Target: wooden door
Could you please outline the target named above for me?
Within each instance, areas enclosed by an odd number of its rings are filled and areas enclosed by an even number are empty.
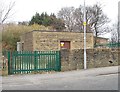
[[[61,49],[70,49],[70,41],[60,41],[60,45]]]

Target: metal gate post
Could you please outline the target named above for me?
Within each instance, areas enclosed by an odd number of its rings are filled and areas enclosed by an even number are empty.
[[[36,64],[37,61],[37,57],[36,59],[37,55],[37,51],[34,51],[34,70],[36,73],[37,64],[36,66],[37,62]]]
[[[8,51],[8,75],[12,74],[11,73],[10,64],[10,51]]]
[[[60,55],[60,51],[56,51],[56,64],[57,68],[56,66],[57,71],[61,71],[61,66]]]
[[[58,53],[58,62],[59,66],[58,71],[61,71],[61,55],[59,50]]]

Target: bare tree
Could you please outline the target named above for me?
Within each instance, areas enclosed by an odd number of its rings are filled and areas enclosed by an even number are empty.
[[[0,1],[0,52],[3,52],[1,51],[2,49],[2,34],[3,28],[3,24],[9,17],[13,8],[15,4],[15,2],[10,2],[8,6],[9,7],[4,6],[3,2],[4,3],[5,2]]]
[[[113,26],[111,34],[111,42],[114,43],[118,43],[118,36],[119,38],[118,33],[118,23],[119,25],[118,21],[115,25],[114,23]]]
[[[110,22],[107,16],[103,13],[102,9],[102,5],[98,3],[92,6],[87,6],[86,8],[86,12],[87,28],[87,32],[90,31],[88,32],[93,32],[96,37],[98,37],[100,35],[111,31],[107,25],[108,22]],[[66,25],[66,28],[70,31],[83,31],[83,11],[84,7],[83,6],[79,6],[81,7],[75,9],[74,7],[66,7],[61,9],[58,14],[58,17],[63,19]],[[96,41],[95,39],[95,43],[96,45]]]
[[[62,8],[60,12],[59,10],[58,17],[64,20],[67,31],[70,30],[68,31],[72,31],[73,30],[74,22],[73,14],[75,10],[75,8],[73,7],[64,7],[66,8]]]
[[[0,7],[0,24],[3,24],[10,17],[10,14],[15,4],[15,2],[11,2],[9,3],[8,7],[6,7],[4,6],[4,4],[3,5],[1,5],[1,7]],[[2,3],[1,4],[2,4]],[[4,7],[5,7],[5,8]]]

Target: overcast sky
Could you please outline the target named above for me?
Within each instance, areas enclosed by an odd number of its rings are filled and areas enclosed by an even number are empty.
[[[84,1],[85,0],[2,0],[5,1],[6,6],[9,2],[14,1],[15,1],[15,5],[13,10],[12,12],[14,13],[12,17],[8,20],[11,21],[29,21],[33,15],[37,12],[40,13],[45,12],[49,13],[47,14],[53,13],[57,14],[59,10],[63,7],[68,7],[73,6],[77,8],[78,7],[81,5],[83,5]],[[92,5],[96,3],[96,2],[100,2],[103,6],[103,10],[106,15],[114,22],[117,20],[118,10],[118,1],[120,1],[120,0],[86,0],[86,5]]]

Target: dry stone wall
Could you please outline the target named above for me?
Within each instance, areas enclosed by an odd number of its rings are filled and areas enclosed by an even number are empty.
[[[104,49],[87,49],[87,68],[93,68],[102,67],[113,66],[118,65],[118,60],[119,60],[118,56],[119,52],[118,50]],[[72,70],[83,69],[84,67],[83,68],[84,64],[84,56],[83,49],[80,49],[76,50],[61,50],[61,67],[62,71],[68,71]]]

